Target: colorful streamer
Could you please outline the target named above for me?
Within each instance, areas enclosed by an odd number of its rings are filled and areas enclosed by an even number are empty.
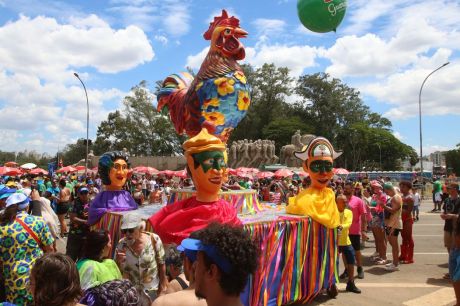
[[[257,196],[257,192],[253,190],[243,190],[241,191],[227,191],[219,193],[220,197],[224,199],[231,204],[236,208],[239,214],[253,214],[261,212],[263,208],[259,201]],[[178,201],[192,197],[196,191],[178,190],[173,190],[169,199],[168,204],[171,204]]]

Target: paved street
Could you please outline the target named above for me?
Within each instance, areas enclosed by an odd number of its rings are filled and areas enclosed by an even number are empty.
[[[361,295],[345,292],[345,284],[339,284],[339,296],[332,300],[325,296],[319,296],[311,305],[404,305],[409,306],[434,305],[438,306],[447,305],[455,305],[455,297],[453,289],[449,282],[441,278],[447,271],[447,264],[448,258],[447,251],[443,246],[443,222],[440,218],[438,213],[426,213],[433,208],[430,202],[424,200],[419,222],[414,223],[415,257],[415,264],[400,266],[400,271],[394,272],[386,272],[383,266],[372,265],[368,258],[374,252],[373,241],[367,243],[364,251],[365,278],[361,280],[357,279],[356,284],[362,291]],[[342,263],[339,271],[343,271]],[[387,252],[392,252],[390,246]],[[386,256],[391,259],[391,253]]]

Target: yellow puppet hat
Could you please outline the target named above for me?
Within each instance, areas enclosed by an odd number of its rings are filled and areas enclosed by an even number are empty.
[[[185,152],[185,155],[200,153],[206,151],[226,151],[226,146],[220,139],[213,135],[209,133],[206,128],[202,128],[200,133],[184,142],[182,146]]]

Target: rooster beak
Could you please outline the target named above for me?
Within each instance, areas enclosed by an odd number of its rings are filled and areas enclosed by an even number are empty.
[[[238,38],[246,38],[248,34],[248,32],[247,32],[241,28],[235,28],[234,31],[234,35]]]

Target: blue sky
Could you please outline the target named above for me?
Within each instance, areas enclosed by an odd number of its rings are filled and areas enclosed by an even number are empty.
[[[242,40],[246,47],[246,61],[257,67],[266,62],[289,67],[293,76],[324,71],[361,91],[363,100],[373,110],[392,119],[395,135],[418,151],[418,92],[425,75],[449,60],[450,64],[431,77],[425,86],[422,98],[423,109],[424,153],[453,148],[460,140],[457,132],[460,110],[460,2],[449,0],[427,0],[423,1],[403,0],[361,0],[349,1],[346,16],[336,33],[315,34],[302,27],[297,17],[296,0],[209,1],[199,0],[174,1],[170,0],[49,1],[27,0],[0,0],[0,133],[7,135],[0,144],[0,150],[12,151],[25,149],[53,153],[60,147],[86,135],[86,110],[84,93],[72,72],[78,72],[88,87],[91,112],[90,121],[90,137],[94,138],[98,124],[109,112],[121,107],[122,98],[141,80],[146,80],[152,84],[173,72],[180,72],[187,66],[197,69],[206,53],[209,42],[201,38],[212,18],[224,8],[240,19],[241,26],[249,32],[249,38]]]

